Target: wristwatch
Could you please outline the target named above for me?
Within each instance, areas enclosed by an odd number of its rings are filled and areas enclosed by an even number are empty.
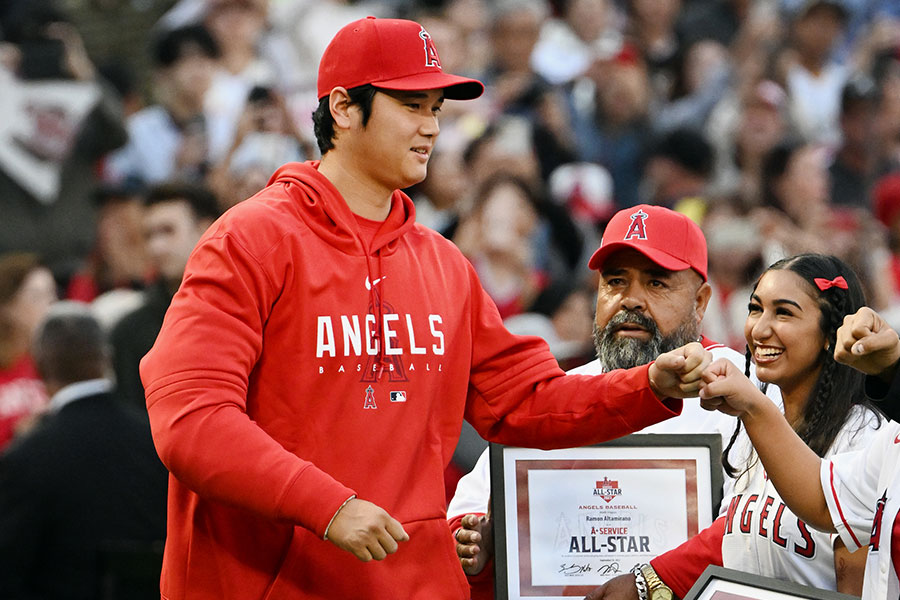
[[[640,570],[644,579],[649,600],[672,600],[674,596],[673,591],[660,579],[655,570],[650,564],[642,564]]]

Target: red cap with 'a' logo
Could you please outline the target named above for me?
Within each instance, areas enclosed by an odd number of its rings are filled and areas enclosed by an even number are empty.
[[[625,248],[633,248],[664,269],[676,271],[692,268],[707,281],[707,247],[705,238],[699,226],[687,216],[664,207],[643,204],[621,210],[612,217],[604,231],[600,246],[589,261],[589,268],[597,270],[602,269],[603,263],[613,252]]]
[[[367,17],[344,26],[331,41],[325,51],[319,65],[317,91],[319,100],[326,96],[336,87],[352,88],[367,84],[390,90],[417,90],[444,89],[445,98],[463,100],[476,98],[484,92],[484,86],[479,80],[443,73],[438,54],[430,35],[420,24],[408,20]]]

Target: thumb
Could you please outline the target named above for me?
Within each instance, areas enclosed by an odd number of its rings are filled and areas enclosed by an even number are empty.
[[[466,514],[461,521],[461,525],[467,529],[471,529],[475,528],[478,524],[479,520],[479,516],[475,514]]]
[[[850,349],[852,353],[858,355],[877,352],[890,349],[897,344],[897,334],[892,328],[885,328],[878,331],[873,331],[864,336],[860,336]]]
[[[667,371],[677,371],[681,369],[685,366],[686,360],[684,356],[673,351],[662,354],[656,358],[656,363],[658,368]]]
[[[852,331],[852,335],[858,339],[851,347],[851,353],[859,355],[865,353],[867,345],[864,342],[864,340],[876,334],[873,327],[866,325]]]
[[[399,521],[391,517],[386,527],[387,532],[397,541],[408,541],[409,537],[407,533]]]

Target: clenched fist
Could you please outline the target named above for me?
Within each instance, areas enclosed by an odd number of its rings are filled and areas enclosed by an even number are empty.
[[[398,550],[398,542],[407,541],[409,538],[402,525],[384,510],[371,502],[355,498],[348,501],[336,514],[327,533],[327,539],[340,548],[353,554],[362,561],[381,560]]]
[[[881,316],[869,307],[862,307],[855,314],[845,316],[842,326],[837,330],[834,357],[837,362],[848,365],[869,375],[881,376],[888,379],[892,376],[894,367],[900,357],[900,341],[896,332],[888,326]]]
[[[683,398],[696,396],[702,382],[702,373],[712,360],[711,354],[705,350],[699,342],[691,342],[679,348],[660,355],[651,365],[649,369],[650,386],[654,393],[661,398]]]

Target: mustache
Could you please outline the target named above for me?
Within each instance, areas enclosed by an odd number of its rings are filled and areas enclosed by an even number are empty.
[[[658,332],[658,327],[656,323],[653,319],[646,315],[637,311],[625,310],[621,310],[610,318],[603,330],[603,335],[610,335],[618,328],[623,325],[630,324],[636,325],[647,330],[649,333],[654,334]]]

